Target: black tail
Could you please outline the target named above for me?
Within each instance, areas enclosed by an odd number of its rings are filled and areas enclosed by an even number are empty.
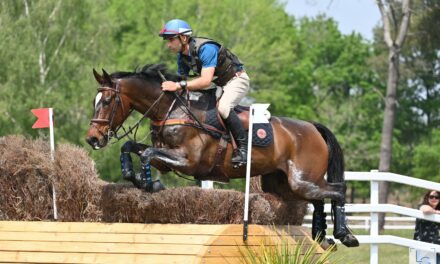
[[[344,159],[342,150],[335,136],[328,128],[321,124],[317,123],[313,123],[322,136],[326,142],[328,146],[329,158],[328,162],[327,175],[327,181],[331,183],[341,182],[345,182],[344,173]]]

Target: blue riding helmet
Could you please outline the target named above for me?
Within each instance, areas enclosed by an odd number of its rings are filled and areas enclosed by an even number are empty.
[[[165,39],[171,38],[176,36],[179,35],[186,35],[190,36],[192,34],[192,30],[189,24],[183,20],[179,19],[175,19],[168,21],[164,26],[162,30],[160,31],[159,36],[164,38]]]

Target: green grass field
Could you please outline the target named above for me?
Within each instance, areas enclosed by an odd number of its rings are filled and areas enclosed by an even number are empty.
[[[342,260],[338,263],[366,264],[370,263],[370,244],[362,244],[356,248],[348,248],[341,244],[338,244],[338,249],[335,253],[336,258]],[[379,263],[383,264],[394,263],[408,263],[409,251],[408,247],[404,247],[393,245],[383,245],[379,245]],[[414,231],[412,230],[387,230],[382,234],[387,235],[393,235],[406,238],[412,239]],[[357,235],[368,235],[368,232],[364,230],[352,230]],[[332,230],[328,230],[328,234],[332,234]]]

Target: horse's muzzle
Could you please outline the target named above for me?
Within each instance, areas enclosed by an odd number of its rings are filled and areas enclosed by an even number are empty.
[[[107,142],[107,141],[106,137],[101,137],[101,140],[94,136],[90,136],[86,138],[87,143],[90,145],[91,145],[94,150],[97,150],[106,146]]]

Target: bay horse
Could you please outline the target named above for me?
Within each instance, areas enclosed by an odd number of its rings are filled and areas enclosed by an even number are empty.
[[[212,135],[218,132],[203,123],[206,119],[207,105],[212,105],[212,98],[199,102],[190,97],[213,98],[215,110],[215,96],[205,96],[206,91],[198,91],[162,92],[161,83],[165,80],[180,81],[182,77],[169,72],[163,64],[152,64],[131,72],[117,72],[109,74],[103,70],[102,76],[93,69],[94,77],[100,86],[95,101],[94,115],[87,133],[86,140],[94,149],[104,148],[133,110],[137,111],[151,120],[151,134],[152,146],[142,145],[135,145],[135,149],[141,160],[142,167],[151,165],[162,171],[176,171],[202,180],[209,179],[224,181],[236,178],[244,178],[246,174],[245,165],[236,169],[230,161],[234,146]],[[271,117],[270,124],[273,130],[273,141],[266,147],[252,146],[251,176],[261,175],[262,191],[275,194],[286,200],[289,195],[295,194],[312,203],[314,207],[312,226],[312,238],[325,242],[326,224],[324,209],[324,199],[329,198],[332,202],[332,212],[334,220],[334,237],[350,248],[360,244],[346,224],[345,206],[345,196],[344,163],[342,150],[333,133],[327,128],[320,124],[280,117]],[[125,178],[139,184],[127,165],[124,161]],[[121,152],[136,152],[130,149],[124,151],[125,145]],[[218,146],[223,144],[224,151]],[[327,173],[327,180],[323,177]],[[326,240],[331,243],[335,241]]]

